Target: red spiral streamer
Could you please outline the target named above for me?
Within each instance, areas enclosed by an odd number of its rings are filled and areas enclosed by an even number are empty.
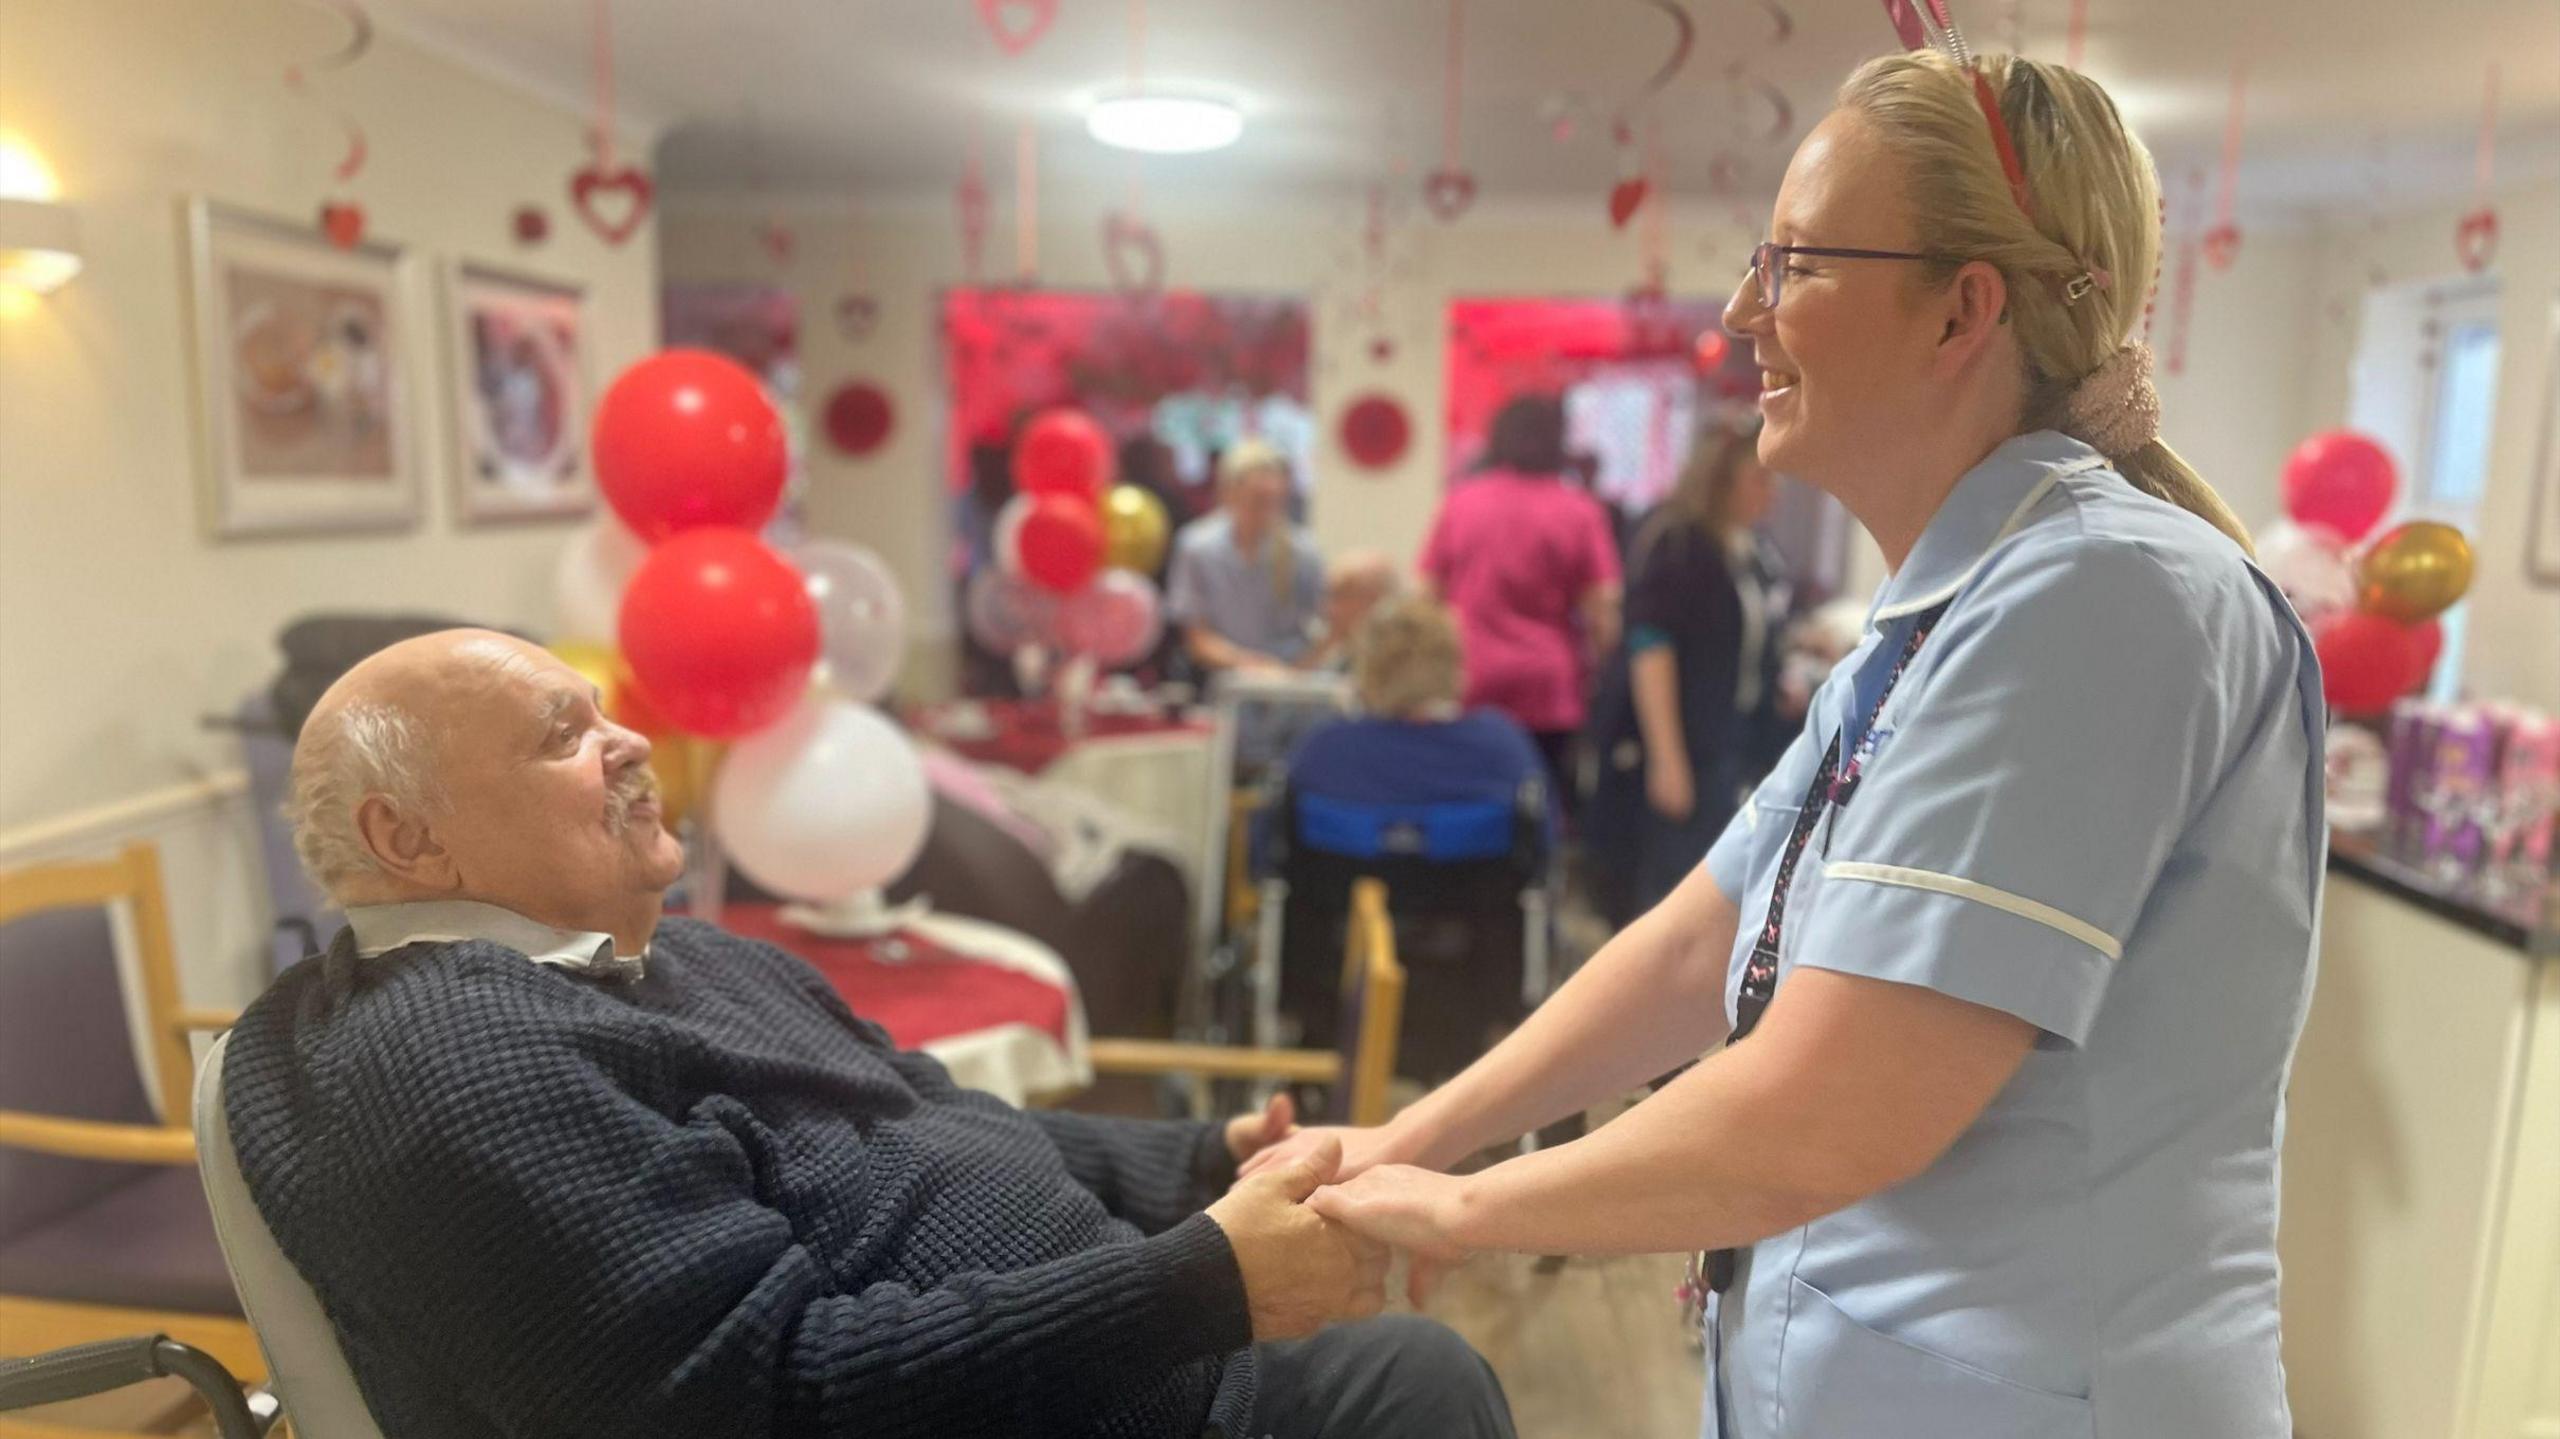
[[[309,0],[347,22],[348,36],[338,47],[313,60],[288,64],[283,77],[288,90],[321,106],[336,120],[346,136],[347,146],[332,172],[338,183],[350,181],[361,171],[370,153],[365,131],[349,112],[320,100],[310,85],[309,76],[312,71],[336,71],[352,65],[371,49],[374,25],[357,0]]]
[[[1463,46],[1464,0],[1449,0],[1442,133],[1442,159],[1445,167],[1455,169],[1458,164],[1460,109],[1463,79]]]

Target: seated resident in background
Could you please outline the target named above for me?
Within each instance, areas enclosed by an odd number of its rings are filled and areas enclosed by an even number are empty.
[[[1403,583],[1392,561],[1375,550],[1355,550],[1340,556],[1327,567],[1322,601],[1322,639],[1310,663],[1339,671],[1348,669],[1350,652],[1364,622],[1379,606],[1399,595]]]
[[[348,672],[314,710],[297,747],[290,805],[302,858],[350,920],[329,950],[288,972],[241,1018],[226,1055],[229,1120],[257,1209],[330,1318],[369,1407],[391,1435],[1260,1435],[1510,1433],[1492,1374],[1445,1328],[1411,1317],[1323,1328],[1377,1312],[1385,1257],[1301,1205],[1329,1173],[1331,1148],[1279,1177],[1228,1188],[1238,1162],[1291,1130],[1285,1105],[1223,1125],[1023,1111],[958,1088],[930,1057],[898,1051],[793,955],[659,912],[683,855],[660,824],[644,738],[603,718],[588,683],[542,649],[484,631],[446,631],[390,648]]]
[[[1181,632],[1188,657],[1205,675],[1231,669],[1274,671],[1302,668],[1309,658],[1324,585],[1323,563],[1312,538],[1287,520],[1290,475],[1284,454],[1265,442],[1245,439],[1224,453],[1219,467],[1220,505],[1218,511],[1184,527],[1176,537],[1166,596],[1167,617]]]

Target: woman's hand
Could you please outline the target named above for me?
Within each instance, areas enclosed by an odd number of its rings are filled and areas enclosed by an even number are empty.
[[[1332,1182],[1350,1179],[1381,1163],[1404,1163],[1412,1157],[1388,1126],[1361,1128],[1337,1126],[1320,1126],[1296,1129],[1286,1137],[1245,1159],[1238,1171],[1239,1181],[1309,1154],[1329,1140],[1340,1142],[1342,1157]]]
[[[1645,783],[1648,801],[1654,810],[1664,818],[1675,822],[1684,821],[1694,812],[1696,801],[1694,778],[1686,756],[1673,752],[1647,755]]]
[[[1466,1250],[1456,1236],[1466,1180],[1407,1165],[1387,1164],[1374,1166],[1354,1179],[1317,1190],[1307,1201],[1308,1207],[1369,1240],[1409,1252],[1408,1297],[1419,1308],[1442,1272],[1463,1258]]]

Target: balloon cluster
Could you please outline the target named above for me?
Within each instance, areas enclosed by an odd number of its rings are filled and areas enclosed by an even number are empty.
[[[784,555],[760,537],[783,497],[788,466],[783,420],[751,371],[705,350],[669,349],[634,364],[615,380],[596,410],[592,446],[600,488],[613,511],[567,545],[556,573],[558,653],[596,685],[614,719],[649,736],[668,823],[699,815],[708,796],[722,847],[759,885],[794,898],[831,903],[896,878],[920,851],[931,807],[921,764],[895,725],[871,707],[892,685],[905,651],[904,601],[888,569],[865,547],[833,540],[808,540]]]
[[[1170,539],[1170,519],[1160,498],[1142,486],[1114,483],[1111,439],[1098,423],[1080,411],[1055,408],[1033,417],[1022,433],[1011,460],[1016,493],[995,519],[994,564],[972,577],[965,603],[971,632],[988,650],[1007,656],[1029,646],[1089,658],[1105,668],[1134,664],[1153,651],[1162,634],[1161,598],[1149,577],[1162,562]]]
[[[2294,451],[2283,473],[2283,498],[2288,517],[2261,544],[2261,565],[2292,600],[2313,635],[2328,702],[2343,715],[2375,715],[2424,683],[2443,647],[2439,615],[2462,598],[2472,580],[2473,555],[2466,537],[2451,525],[2414,520],[2374,534],[2398,491],[2396,470],[2387,452],[2366,436],[2343,430],[2313,436]]]

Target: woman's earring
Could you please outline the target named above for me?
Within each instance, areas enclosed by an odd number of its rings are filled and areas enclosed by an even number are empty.
[[[2005,307],[1999,314],[1997,320],[1998,325],[2006,326],[2009,322],[2009,312]]]

